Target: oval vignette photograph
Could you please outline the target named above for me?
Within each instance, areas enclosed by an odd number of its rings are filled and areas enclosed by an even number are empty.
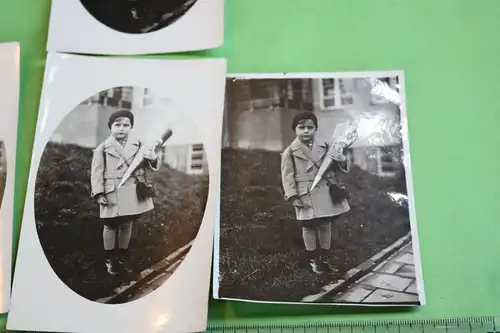
[[[35,190],[35,216],[37,233],[47,260],[59,279],[78,295],[95,302],[110,304],[127,303],[148,295],[168,280],[187,255],[201,225],[208,196],[209,182],[208,163],[200,133],[192,121],[184,118],[176,99],[158,95],[147,88],[129,87],[117,87],[102,91],[83,101],[67,114],[52,134],[45,148],[39,164]]]
[[[7,172],[6,153],[5,146],[4,142],[3,142],[0,137],[0,208],[2,207],[3,197],[6,184],[7,176]]]
[[[148,33],[160,30],[172,24],[185,15],[197,0],[79,0],[84,8],[97,20],[106,26],[114,30],[125,33],[136,34],[141,34]]]

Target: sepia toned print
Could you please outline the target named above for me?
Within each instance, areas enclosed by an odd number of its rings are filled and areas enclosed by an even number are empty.
[[[196,131],[189,119],[182,123],[162,118],[162,109],[169,107],[159,96],[155,96],[146,88],[118,87],[105,90],[84,101],[68,114],[53,133],[44,151],[38,170],[35,197],[35,213],[37,230],[43,250],[53,270],[66,285],[81,296],[100,303],[126,303],[147,295],[163,284],[174,272],[188,253],[202,221],[208,194],[208,165],[202,143],[183,142],[183,132]]]
[[[421,282],[419,262],[414,261],[414,249],[419,249],[414,239],[413,203],[409,166],[405,161],[407,155],[405,123],[401,101],[392,97],[400,95],[401,79],[398,73],[390,72],[375,76],[327,74],[308,77],[261,77],[244,76],[227,79],[224,142],[222,161],[221,213],[219,237],[217,298],[271,302],[353,303],[377,305],[420,305],[422,298],[416,286]],[[392,94],[380,93],[381,89]]]

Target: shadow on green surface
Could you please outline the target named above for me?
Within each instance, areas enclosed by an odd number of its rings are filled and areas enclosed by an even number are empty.
[[[257,306],[253,303],[247,302],[239,302],[215,300],[211,299],[209,316],[211,324],[231,323],[233,321],[253,323],[262,323],[269,319],[276,320],[278,316],[283,322],[290,321],[322,321],[326,320],[331,321],[335,321],[337,316],[344,316],[342,319],[346,320],[345,316],[358,317],[365,315],[382,315],[400,314],[404,313],[408,314],[417,311],[418,307],[406,307],[396,306],[378,307],[335,305],[298,305],[268,304],[262,303]]]

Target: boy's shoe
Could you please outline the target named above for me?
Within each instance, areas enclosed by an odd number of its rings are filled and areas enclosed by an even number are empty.
[[[321,261],[321,266],[323,270],[329,273],[335,273],[339,271],[327,258],[323,258]]]
[[[330,259],[330,255],[329,257],[328,254],[329,250],[322,250],[319,255],[318,259],[321,269],[329,273],[333,273],[338,272],[338,270],[333,264]]]
[[[118,253],[117,264],[118,262],[118,269],[123,272],[129,274],[133,272],[132,268],[126,263],[130,260],[128,260],[128,254],[126,249],[120,249]]]
[[[323,271],[320,264],[319,266],[319,263],[317,259],[309,259],[309,264],[313,273],[318,274],[322,274],[323,272]]]
[[[108,274],[113,275],[113,276],[118,274],[117,267],[116,263],[111,259],[106,259],[105,266],[106,266],[106,270]]]

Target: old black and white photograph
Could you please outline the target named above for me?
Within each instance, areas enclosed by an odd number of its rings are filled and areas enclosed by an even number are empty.
[[[227,79],[223,140],[221,186],[221,209],[218,233],[219,251],[215,254],[217,269],[214,289],[216,298],[250,301],[294,303],[298,302],[373,305],[421,305],[424,301],[413,200],[404,99],[404,79],[401,72],[375,72],[314,75],[235,76]]]
[[[197,0],[103,0],[80,0],[85,9],[97,20],[108,27],[123,33],[137,34],[150,33],[165,28],[180,19],[195,4]]]
[[[218,212],[218,197],[226,68],[226,59],[200,59],[182,60],[75,55],[48,51],[38,112],[16,261],[7,326],[9,330],[60,332],[94,332],[98,331],[132,333],[143,330],[170,332],[200,332],[205,330],[212,262],[214,227]],[[81,319],[91,318],[102,318],[96,322]]]
[[[57,52],[92,54],[117,55],[156,54],[212,49],[223,45],[224,39],[224,0],[52,0],[51,5],[49,31],[47,42],[47,50]]]
[[[59,279],[75,292],[88,300],[109,304],[126,303],[140,298],[156,290],[174,273],[188,253],[201,225],[207,200],[209,183],[208,168],[203,142],[198,141],[197,128],[189,119],[165,117],[165,109],[172,108],[173,101],[154,94],[147,88],[124,86],[104,90],[85,100],[68,113],[51,136],[44,150],[38,169],[35,191],[35,211],[36,227],[42,248],[50,265]]]

